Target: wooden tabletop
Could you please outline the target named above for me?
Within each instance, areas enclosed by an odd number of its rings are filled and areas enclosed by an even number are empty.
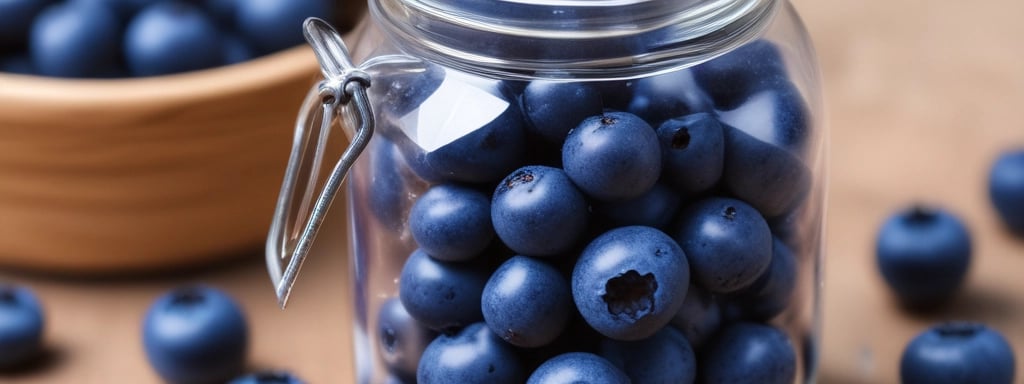
[[[823,69],[831,135],[824,332],[820,383],[896,383],[897,361],[905,343],[928,325],[946,319],[982,320],[1004,333],[1018,352],[1018,382],[1024,383],[1024,240],[1014,239],[1001,229],[985,195],[986,172],[999,150],[1015,145],[1024,146],[1024,8],[1020,0],[969,2],[794,0],[816,42]],[[48,358],[29,370],[0,377],[3,383],[159,383],[144,358],[140,338],[142,315],[151,301],[166,289],[189,282],[205,282],[222,288],[237,297],[248,313],[252,331],[251,368],[286,368],[314,383],[351,383],[352,365],[343,230],[343,211],[335,209],[325,230],[339,235],[320,244],[309,259],[288,310],[278,310],[259,250],[239,255],[235,262],[174,275],[85,280],[32,275],[15,271],[1,272],[0,279],[27,283],[36,289],[46,305]],[[975,239],[975,255],[966,288],[946,309],[927,316],[913,316],[898,309],[884,289],[873,263],[873,240],[880,222],[893,210],[918,201],[943,206],[964,217]]]

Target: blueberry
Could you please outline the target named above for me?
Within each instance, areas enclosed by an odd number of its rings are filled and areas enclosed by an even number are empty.
[[[725,293],[734,292],[751,285],[768,267],[771,261],[772,247],[772,238],[769,227],[761,215],[749,205],[736,199],[715,197],[702,200],[689,207],[681,214],[675,238],[688,257],[695,281],[705,289],[713,293]]]
[[[722,180],[727,190],[733,195],[756,208],[767,218],[783,217],[793,211],[807,195],[810,189],[811,180],[810,171],[800,159],[787,150],[760,140],[738,129],[725,125],[724,129],[726,146],[725,157],[725,166]]]
[[[616,228],[597,237],[582,252],[572,273],[572,286],[573,298],[580,313],[593,328],[605,336],[618,340],[636,340],[649,337],[667,324],[680,309],[688,287],[690,274],[686,256],[673,239],[657,229],[639,226]]]
[[[441,335],[431,342],[424,352],[417,371],[417,380],[419,384],[479,383],[523,383],[525,373],[517,356],[515,348],[501,340],[483,323],[474,323],[453,335]]]
[[[157,298],[145,314],[142,336],[146,356],[158,374],[166,381],[172,383],[202,383],[225,382],[239,374],[244,367],[248,343],[248,327],[241,309],[230,296],[220,290],[206,286],[190,286],[173,290]]]
[[[640,117],[653,126],[659,126],[666,120],[699,112],[711,111],[713,107],[707,96],[696,84],[692,73],[688,70],[681,70],[665,74],[638,79],[633,86],[633,96],[626,110]]]
[[[722,322],[722,316],[716,298],[695,284],[691,284],[688,289],[683,303],[680,309],[671,321],[671,325],[680,330],[687,339],[692,347],[699,348],[718,330]]]
[[[399,296],[403,305],[410,315],[425,326],[435,330],[447,330],[465,326],[483,319],[480,307],[482,292],[488,277],[487,271],[474,264],[447,262],[434,259],[418,248],[408,258],[402,269],[399,282]]]
[[[306,383],[290,373],[282,371],[267,371],[248,374],[236,378],[227,383],[229,384],[302,384]]]
[[[934,326],[923,332],[910,341],[903,353],[900,364],[900,381],[905,384],[915,384],[919,383],[938,384],[969,383],[1006,384],[1014,382],[1015,370],[1015,359],[1013,350],[1005,338],[997,331],[979,323],[953,322]]]
[[[250,42],[258,54],[266,54],[299,45],[304,42],[302,24],[306,18],[316,17],[330,21],[336,2],[327,0],[245,0],[236,2],[235,20],[238,30],[245,39]]]
[[[89,3],[69,2],[48,7],[34,21],[29,42],[29,52],[39,74],[47,76],[70,77],[98,77],[117,65],[120,53],[120,20],[109,8]]]
[[[606,220],[613,226],[623,226],[640,225],[658,228],[663,228],[671,222],[676,212],[682,203],[682,199],[677,192],[666,186],[659,183],[640,196],[629,200],[614,202],[603,202],[595,205],[594,210],[596,214]]]
[[[767,321],[781,313],[790,306],[795,290],[797,279],[797,262],[791,250],[780,240],[776,238],[773,242],[771,261],[769,266],[754,283],[734,295],[729,301],[739,306],[743,318],[759,321]]]
[[[377,346],[381,357],[391,373],[405,380],[410,381],[415,378],[418,364],[423,352],[436,335],[417,322],[405,309],[398,298],[391,298],[384,302],[380,307],[377,318]]]
[[[560,144],[565,140],[568,133],[587,117],[602,114],[602,100],[601,95],[596,88],[581,82],[560,82],[536,80],[531,82],[523,91],[521,100],[523,112],[527,122],[527,128],[550,143]]]
[[[750,95],[787,79],[785,64],[777,47],[772,43],[766,40],[758,40],[740,47],[715,59],[694,67],[693,71],[696,82],[711,96],[717,106],[730,109],[740,104]]]
[[[516,170],[499,183],[493,195],[491,207],[491,216],[496,233],[507,246],[518,253],[529,256],[551,256],[567,251],[576,243],[587,228],[589,209],[584,196],[561,169],[543,166],[528,166]]]
[[[551,342],[562,333],[570,317],[572,305],[572,296],[569,284],[557,269],[539,260],[523,256],[515,256],[505,262],[492,274],[483,291],[481,306],[484,318],[489,328],[508,343],[521,347],[539,347]]]
[[[580,352],[570,352],[553,357],[538,367],[528,378],[527,384],[599,383],[604,384],[630,384],[630,378],[621,370],[607,360],[595,354]]]
[[[719,115],[723,122],[739,129],[759,139],[791,150],[796,153],[803,153],[807,138],[809,134],[810,112],[799,90],[791,82],[784,81],[773,85],[750,96],[734,109],[719,111]]]
[[[608,201],[625,200],[638,197],[650,189],[658,179],[661,171],[661,159],[657,134],[648,124],[633,114],[622,112],[610,112],[589,117],[569,133],[563,147],[562,155],[564,170],[571,180],[587,195],[599,200]]]
[[[796,353],[785,333],[769,325],[739,322],[728,326],[717,335],[701,353],[698,371],[704,383],[724,383],[789,384],[794,382],[796,377]]]
[[[215,67],[223,64],[224,52],[222,35],[213,21],[202,9],[189,3],[176,1],[156,3],[143,9],[131,20],[126,29],[124,40],[125,59],[130,72],[136,76],[154,76]]]
[[[0,3],[0,53],[6,47],[22,47],[29,38],[32,22],[41,11],[53,2],[49,0],[5,0]]]
[[[972,243],[970,234],[959,218],[944,210],[915,206],[891,215],[883,224],[878,233],[876,241],[876,258],[877,264],[886,282],[900,301],[911,308],[932,307],[948,300],[961,286],[967,273],[971,259]]]
[[[490,213],[490,199],[488,195],[466,186],[454,184],[440,184],[432,187],[419,197],[409,213],[409,221],[410,231],[420,248],[432,257],[447,261],[463,261],[471,259],[486,248],[494,236]]]
[[[721,178],[724,166],[724,133],[721,125],[714,115],[707,113],[697,113],[667,120],[658,127],[657,132],[662,152],[662,181],[681,193],[692,195],[700,194],[713,188]]]
[[[256,55],[252,48],[241,37],[231,34],[225,34],[223,37],[223,64],[226,65],[241,63],[250,60],[256,56]]]
[[[35,294],[27,287],[4,284],[0,283],[0,370],[15,368],[26,363],[41,353],[44,325],[44,316],[41,304]]]
[[[18,53],[4,55],[0,54],[0,72],[28,75],[34,75],[37,71],[29,56],[25,53]]]
[[[602,342],[600,355],[625,372],[633,383],[670,383],[685,384],[694,382],[696,375],[696,358],[693,350],[686,338],[678,331],[671,327],[666,327],[650,337],[639,341],[618,341],[607,339]]]
[[[1019,235],[1024,237],[1024,148],[1003,152],[993,165],[989,174],[989,197],[999,216],[1006,226]]]

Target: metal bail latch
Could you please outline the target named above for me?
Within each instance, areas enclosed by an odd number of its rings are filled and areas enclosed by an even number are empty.
[[[374,128],[374,119],[366,91],[370,84],[370,76],[352,63],[347,49],[339,33],[324,20],[309,17],[303,24],[304,34],[319,62],[324,79],[314,86],[306,98],[297,120],[292,149],[266,244],[266,261],[269,274],[274,285],[280,306],[285,308],[298,274],[331,204],[348,172],[371,138]],[[347,105],[353,100],[357,113],[353,114],[358,120],[354,136],[317,195],[316,191],[330,130],[342,107]]]

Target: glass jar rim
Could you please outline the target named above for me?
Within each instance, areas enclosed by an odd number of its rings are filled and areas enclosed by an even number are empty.
[[[563,78],[577,80],[605,80],[631,78],[667,72],[710,60],[755,38],[768,26],[782,1],[769,0],[371,0],[370,14],[388,37],[406,53],[455,69],[488,77],[506,79]]]

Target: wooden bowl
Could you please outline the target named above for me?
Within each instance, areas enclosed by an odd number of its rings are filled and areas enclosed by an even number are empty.
[[[246,253],[260,255],[291,146],[295,119],[306,92],[318,77],[318,66],[310,48],[301,46],[241,64],[188,73],[150,78],[103,80],[73,80],[0,74],[0,266],[71,274],[103,274],[189,266]]]

